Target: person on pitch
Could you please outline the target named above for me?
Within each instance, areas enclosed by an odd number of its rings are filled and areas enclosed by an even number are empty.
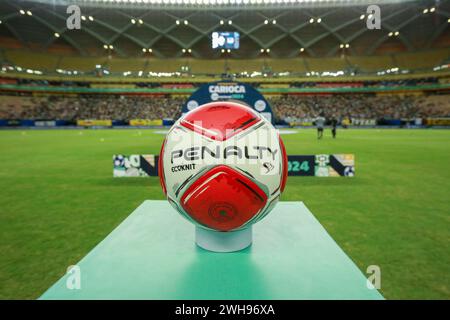
[[[317,137],[318,139],[322,139],[323,135],[324,125],[326,120],[324,116],[324,115],[323,111],[315,120],[315,124],[317,128]]]
[[[331,120],[331,128],[332,136],[335,140],[337,131],[337,126],[338,122],[335,116],[333,114],[333,116]]]

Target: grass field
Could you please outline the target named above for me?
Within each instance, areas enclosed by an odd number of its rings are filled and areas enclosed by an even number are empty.
[[[298,134],[282,135],[289,154],[340,153],[354,153],[356,157],[356,178],[290,178],[281,200],[303,200],[332,236],[364,273],[368,265],[380,265],[382,274],[382,293],[387,299],[450,298],[450,130],[374,130],[339,130],[337,139],[332,141],[327,130],[325,140],[317,141],[313,130],[300,130]],[[157,178],[112,179],[112,153],[158,153],[163,137],[152,130],[57,130],[24,131],[0,131],[0,289],[0,298],[16,298],[35,299],[63,274],[68,266],[77,262],[100,241],[145,199],[164,199]]]

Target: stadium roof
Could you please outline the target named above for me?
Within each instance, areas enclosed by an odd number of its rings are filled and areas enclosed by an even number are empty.
[[[82,1],[50,0],[1,0],[0,5],[0,29],[1,47],[12,45],[39,51],[56,51],[62,48],[84,56],[116,55],[122,57],[136,57],[150,55],[157,58],[175,58],[188,57],[208,59],[215,58],[291,58],[303,55],[314,57],[334,56],[342,54],[355,55],[369,55],[383,53],[426,50],[438,47],[449,47],[450,1],[404,1],[396,0],[380,1],[381,15],[381,30],[370,30],[366,27],[367,7],[373,1],[333,0],[133,0],[86,0]],[[229,52],[211,49],[211,35],[212,31],[236,31],[241,34],[240,49]],[[67,5],[78,4],[82,12],[81,30],[70,30],[66,29]]]

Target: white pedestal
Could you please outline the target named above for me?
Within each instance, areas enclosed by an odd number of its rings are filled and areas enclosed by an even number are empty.
[[[207,230],[200,227],[196,227],[196,244],[202,248],[210,251],[217,252],[233,252],[241,250],[246,248],[251,245],[252,241],[252,226],[242,230],[229,232],[223,232]]]

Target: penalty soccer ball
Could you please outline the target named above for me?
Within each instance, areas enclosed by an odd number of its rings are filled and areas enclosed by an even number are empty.
[[[183,216],[195,224],[208,230],[223,231],[234,231],[243,229],[262,219],[273,209],[285,187],[287,176],[287,157],[283,143],[277,131],[272,124],[251,108],[241,104],[232,102],[212,102],[196,108],[183,116],[170,129],[162,146],[159,161],[159,176],[163,190],[172,206]]]

